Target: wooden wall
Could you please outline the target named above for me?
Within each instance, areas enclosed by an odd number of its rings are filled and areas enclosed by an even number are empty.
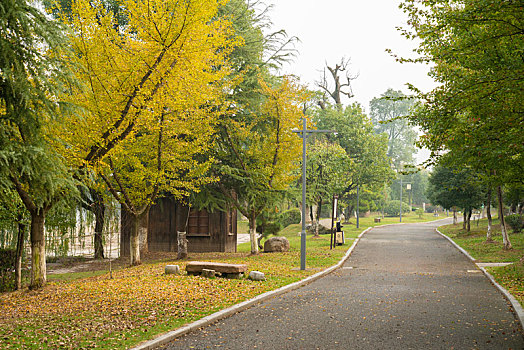
[[[217,211],[209,213],[205,210],[199,211],[192,209],[189,217],[187,235],[189,252],[236,252],[237,232],[237,224],[236,209],[228,212]],[[188,209],[169,198],[163,198],[150,209],[148,224],[148,250],[155,251],[177,252],[177,231],[184,231],[186,224]],[[121,239],[121,256],[129,256],[129,248],[130,230],[127,224],[128,216],[122,210]]]

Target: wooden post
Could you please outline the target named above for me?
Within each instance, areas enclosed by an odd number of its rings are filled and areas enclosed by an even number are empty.
[[[178,244],[178,248],[177,259],[186,259],[188,256],[187,249],[187,245],[188,241],[186,238],[186,232],[178,231],[177,232]]]

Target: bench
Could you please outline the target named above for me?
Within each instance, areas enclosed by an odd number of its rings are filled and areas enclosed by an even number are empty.
[[[374,218],[374,222],[376,223],[380,223],[381,222],[381,218]]]
[[[224,277],[231,278],[240,278],[247,270],[247,265],[243,264],[233,264],[213,262],[191,261],[187,263],[186,268],[188,275],[194,275],[201,274],[204,269],[208,270],[212,270]]]

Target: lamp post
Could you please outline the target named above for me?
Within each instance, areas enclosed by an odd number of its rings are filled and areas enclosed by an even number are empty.
[[[359,192],[360,192],[359,188],[359,184],[357,184],[357,201],[356,222],[356,228],[359,228],[359,216],[360,218],[359,209]]]
[[[402,194],[403,190],[402,179],[402,174],[400,174],[400,222],[402,222]]]
[[[293,130],[293,132],[298,134],[302,139],[303,143],[302,148],[303,153],[302,166],[302,219],[301,242],[301,249],[300,270],[306,270],[306,138],[312,133],[332,133],[336,134],[336,132],[332,130],[307,130],[306,118],[303,118],[303,125],[302,130]]]
[[[411,183],[407,183],[406,186],[406,188],[409,192],[409,198],[408,196],[409,204],[409,209],[411,214],[412,210],[412,192]]]

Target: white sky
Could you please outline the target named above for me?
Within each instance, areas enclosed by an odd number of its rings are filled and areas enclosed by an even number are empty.
[[[395,27],[405,25],[407,17],[398,7],[399,0],[267,0],[267,4],[273,4],[273,8],[269,14],[274,24],[273,29],[285,29],[290,36],[297,36],[301,42],[297,44],[298,54],[293,63],[284,67],[283,72],[298,75],[303,83],[314,89],[314,82],[320,79],[321,71],[327,62],[332,67],[344,57],[351,58],[350,71],[359,75],[352,83],[352,89],[355,97],[345,103],[356,101],[360,102],[366,111],[369,111],[369,102],[373,97],[378,97],[389,88],[408,93],[406,83],[411,83],[423,91],[428,91],[436,85],[427,75],[428,66],[417,64],[397,63],[391,55],[384,50],[388,48],[400,56],[413,57],[412,49],[416,47],[416,43],[406,40]],[[419,154],[417,157],[419,161],[425,159],[425,155]]]

